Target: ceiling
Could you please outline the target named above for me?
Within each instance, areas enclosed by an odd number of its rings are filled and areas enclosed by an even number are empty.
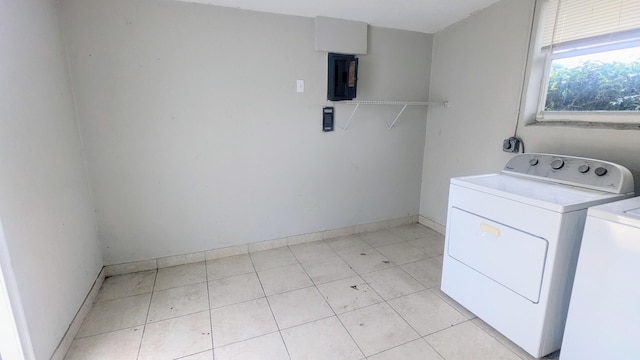
[[[324,16],[365,22],[374,26],[399,29],[429,33],[434,33],[469,16],[470,15],[491,5],[500,0],[179,0],[184,1],[281,14],[309,17]]]

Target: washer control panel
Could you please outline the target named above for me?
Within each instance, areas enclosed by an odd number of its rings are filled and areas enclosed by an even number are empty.
[[[592,189],[614,193],[632,193],[634,188],[633,176],[628,169],[618,164],[594,159],[550,154],[527,153],[514,156],[505,166],[502,172],[507,174],[533,178]]]

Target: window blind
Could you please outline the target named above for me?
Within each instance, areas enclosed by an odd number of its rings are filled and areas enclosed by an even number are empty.
[[[544,12],[544,28],[542,46],[545,47],[593,37],[611,34],[640,28],[640,0],[548,0]]]

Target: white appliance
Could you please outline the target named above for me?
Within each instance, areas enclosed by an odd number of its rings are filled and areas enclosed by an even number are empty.
[[[518,154],[508,162],[501,173],[451,179],[441,289],[447,294],[533,356],[541,357],[560,348],[581,237],[588,207],[627,198],[633,195],[633,177],[627,169],[617,164],[592,159],[546,154]]]
[[[562,347],[560,355],[560,360],[612,359],[621,360],[640,359],[640,287],[637,282],[640,277],[640,197],[594,207],[589,209],[576,271]]]

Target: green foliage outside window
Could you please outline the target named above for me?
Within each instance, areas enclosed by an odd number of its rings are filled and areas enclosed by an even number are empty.
[[[589,61],[579,66],[569,68],[555,62],[551,64],[550,75],[545,107],[545,111],[640,111],[640,60],[632,63],[610,62]]]

